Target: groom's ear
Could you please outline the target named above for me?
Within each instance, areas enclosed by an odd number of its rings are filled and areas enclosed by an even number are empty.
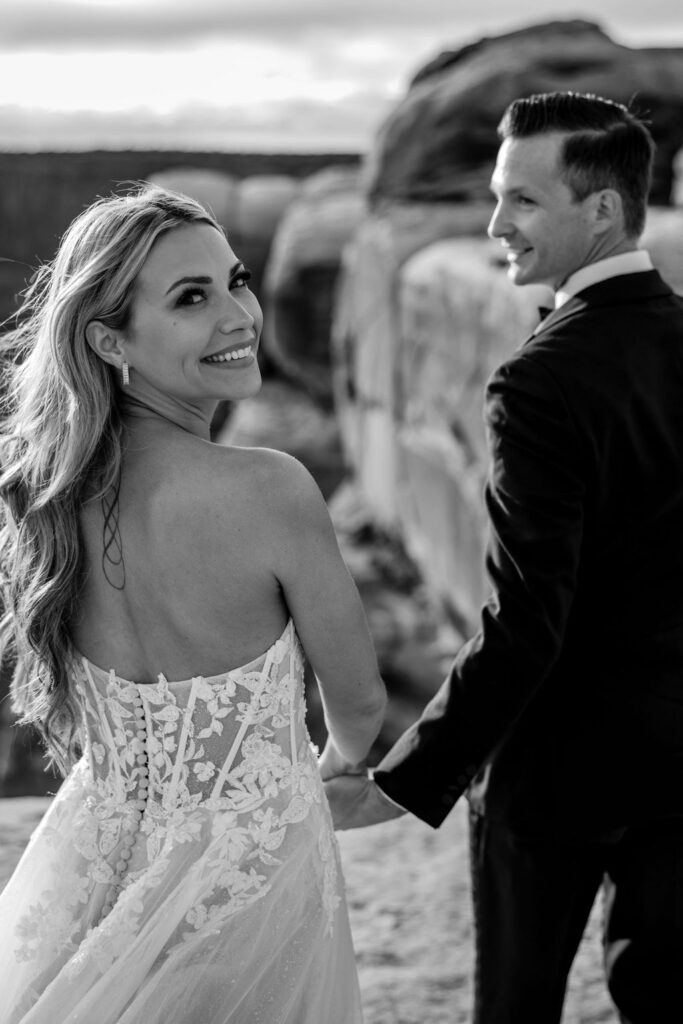
[[[623,227],[624,223],[623,200],[619,192],[614,189],[605,188],[592,195],[593,205],[593,220],[595,232],[601,235],[616,227]]]
[[[105,362],[119,369],[125,358],[125,354],[122,342],[118,332],[99,320],[92,320],[86,325],[85,334],[86,340],[90,348]]]

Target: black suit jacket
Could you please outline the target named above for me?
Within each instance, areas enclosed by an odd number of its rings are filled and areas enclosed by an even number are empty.
[[[375,778],[387,795],[436,828],[465,789],[476,809],[526,832],[598,838],[653,817],[683,816],[683,302],[653,271],[616,277],[586,289],[548,317],[540,330],[490,378],[485,403],[491,466],[485,497],[491,525],[486,564],[492,595],[483,610],[480,631],[459,652],[449,676],[416,725],[406,731],[378,767]]]

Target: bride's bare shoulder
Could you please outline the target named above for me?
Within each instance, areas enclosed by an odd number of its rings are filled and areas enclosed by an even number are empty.
[[[298,459],[280,450],[265,448],[226,447],[214,446],[215,468],[223,467],[221,477],[226,481],[238,479],[244,486],[273,491],[277,484],[277,493],[287,498],[310,486],[312,479],[311,474]],[[219,476],[212,476],[214,483],[219,485]]]
[[[294,555],[303,537],[310,532],[317,517],[321,515],[322,496],[311,474],[295,457],[274,449],[226,447],[222,450],[214,450],[201,468],[201,473],[194,471],[194,487],[187,481],[175,526],[193,537],[192,545],[196,550],[209,551],[217,569],[224,559],[228,559],[232,567],[243,560],[250,572],[257,565],[274,567],[279,562],[285,549]]]
[[[287,519],[322,501],[322,496],[311,474],[298,459],[282,451],[266,448],[227,447],[212,445],[205,453],[202,459],[190,466],[187,477],[180,473],[178,479],[184,480],[183,491],[189,503],[195,510],[199,502],[217,518],[228,518],[241,513],[251,516],[270,516]]]

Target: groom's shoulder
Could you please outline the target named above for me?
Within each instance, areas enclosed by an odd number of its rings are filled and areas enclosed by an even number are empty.
[[[531,337],[513,354],[512,359],[530,360],[564,376],[594,372],[603,361],[622,358],[630,340],[642,337],[642,329],[632,330],[632,316],[622,307],[593,308],[586,306],[579,306]]]
[[[590,322],[591,318],[576,316],[549,327],[531,338],[510,355],[495,369],[488,382],[487,392],[488,396],[511,389],[551,400],[576,395],[592,385],[596,377],[604,373],[606,364],[616,357],[615,353],[607,355],[605,323]]]
[[[668,367],[678,375],[683,364],[683,297],[674,293],[654,272],[627,287],[623,281],[610,281],[578,294],[564,312],[554,316],[516,349],[494,372],[489,381],[488,393],[509,389],[561,395],[572,404],[576,402],[601,404],[604,394],[613,395],[616,381],[637,381],[647,369]]]

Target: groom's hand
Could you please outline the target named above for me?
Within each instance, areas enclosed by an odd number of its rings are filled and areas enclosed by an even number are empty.
[[[390,820],[401,816],[407,812],[387,798],[377,784],[366,774],[348,774],[336,776],[325,782],[325,789],[332,813],[333,822],[335,830],[342,830],[368,826]]]

